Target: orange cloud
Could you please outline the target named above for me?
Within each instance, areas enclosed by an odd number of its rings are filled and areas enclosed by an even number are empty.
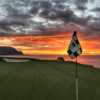
[[[9,46],[12,46],[21,51],[25,54],[34,54],[32,55],[37,54],[67,54],[67,51],[69,43],[71,39],[71,35],[73,34],[70,33],[62,33],[61,35],[51,36],[30,36],[32,35],[28,36],[16,36],[2,37],[4,36],[0,37],[0,45],[5,45],[5,44]],[[90,55],[90,54],[94,55],[92,54],[96,55],[100,54],[100,48],[99,39],[95,40],[91,39],[85,40],[85,39],[82,34],[83,33],[79,33],[78,35],[81,45],[83,49],[83,54],[86,55]]]

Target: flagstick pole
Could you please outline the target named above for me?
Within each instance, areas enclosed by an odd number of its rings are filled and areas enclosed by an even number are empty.
[[[78,66],[77,62],[77,58],[76,56],[76,60],[75,64],[76,62],[75,73],[75,89],[76,99],[74,100],[78,100],[79,99],[78,96],[78,79],[79,81],[78,74]]]

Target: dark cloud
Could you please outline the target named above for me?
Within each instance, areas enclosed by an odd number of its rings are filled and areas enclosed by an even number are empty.
[[[87,10],[87,3],[88,5],[89,1],[94,2],[90,0],[49,0],[16,0],[10,0],[10,2],[6,2],[6,0],[5,1],[6,3],[1,6],[0,5],[0,9],[2,6],[5,12],[1,12],[3,11],[1,9],[0,18],[2,18],[1,13],[7,13],[6,17],[5,17],[1,20],[0,21],[0,34],[4,33],[4,34],[12,32],[12,33],[19,32],[24,34],[25,33],[32,33],[37,32],[46,34],[51,32],[52,33],[62,31],[71,31],[75,29],[75,28],[79,31],[83,31],[87,33],[90,32],[100,32],[100,27],[99,29],[100,23],[99,25],[100,19],[100,18],[96,17],[94,19],[93,15],[87,15],[81,16],[77,15],[79,14],[78,10],[83,11]],[[100,8],[99,7],[95,7],[95,8],[90,11],[93,12],[99,12],[100,10]],[[42,21],[38,17],[41,18],[43,18],[45,21],[40,22]],[[37,15],[37,18],[38,19],[33,19],[36,17]],[[58,24],[62,22],[62,24]],[[74,6],[75,8],[72,7]],[[51,24],[50,22],[51,20]],[[55,22],[56,20],[56,24]]]
[[[96,22],[89,25],[90,30],[96,32],[100,32],[100,21],[98,22]]]
[[[88,3],[88,0],[75,0],[75,4],[78,10],[82,10],[82,11],[86,10],[87,6],[86,8],[86,4]]]
[[[11,18],[10,17],[4,20],[0,21],[0,25],[4,26],[4,25],[8,26],[6,25],[24,25],[22,26],[26,25],[27,21],[27,20],[23,18],[19,18],[15,17]]]
[[[92,9],[92,11],[97,12],[99,12],[100,14],[100,7],[95,7],[97,8]]]

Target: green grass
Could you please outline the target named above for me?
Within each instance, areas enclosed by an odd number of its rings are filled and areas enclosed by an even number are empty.
[[[65,62],[49,61],[45,61],[33,60],[33,61],[21,63],[8,63],[1,61],[0,62],[0,100],[75,100],[75,77],[74,79],[75,73],[74,75],[75,69],[75,64],[71,62]],[[100,100],[100,71],[99,69],[95,69],[89,66],[79,64],[79,100]]]

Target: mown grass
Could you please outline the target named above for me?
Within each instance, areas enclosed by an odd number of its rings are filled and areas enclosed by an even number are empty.
[[[34,60],[32,61],[21,63],[8,63],[1,61],[0,62],[0,100],[75,100],[75,64],[71,62],[49,61]],[[100,71],[99,69],[95,69],[89,66],[79,64],[79,100],[100,100]]]

